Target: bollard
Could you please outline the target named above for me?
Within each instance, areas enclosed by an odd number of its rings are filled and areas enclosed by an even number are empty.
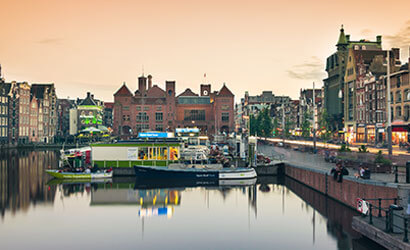
[[[386,215],[385,218],[386,216],[385,231],[388,232],[389,232],[389,211],[386,211]]]
[[[408,242],[408,219],[406,218],[404,218],[404,237],[403,241],[406,242]]]
[[[398,167],[396,163],[394,167],[395,167],[395,183],[398,183]]]
[[[406,183],[410,183],[410,161],[407,161],[406,164]]]
[[[381,210],[381,198],[378,199],[379,203],[379,209],[378,207],[379,210],[378,217],[382,217]]]
[[[372,226],[373,222],[372,208],[372,204],[370,202],[369,207],[369,211],[370,219],[369,224],[371,224]]]

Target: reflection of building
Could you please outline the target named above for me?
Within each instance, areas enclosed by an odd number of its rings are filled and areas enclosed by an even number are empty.
[[[218,92],[211,92],[211,85],[201,84],[200,96],[188,89],[176,97],[176,90],[175,81],[166,81],[164,89],[152,84],[152,76],[146,77],[142,76],[138,78],[138,88],[134,95],[124,83],[114,95],[114,119],[113,123],[114,133],[120,135],[125,138],[135,136],[142,131],[171,131],[178,127],[196,127],[200,128],[202,133],[209,135],[214,134],[215,130],[229,132],[233,131],[234,127],[233,105],[234,97],[233,93],[224,85]]]
[[[14,213],[20,210],[27,211],[31,204],[48,203],[53,203],[56,189],[53,187],[48,188],[46,182],[48,178],[44,173],[45,169],[49,166],[56,167],[58,160],[56,153],[53,151],[32,151],[10,150],[0,152],[0,211],[3,218],[8,210]]]

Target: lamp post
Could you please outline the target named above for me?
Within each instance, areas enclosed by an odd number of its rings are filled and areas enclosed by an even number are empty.
[[[313,150],[315,154],[316,152],[316,112],[315,95],[315,82],[313,82],[313,92],[312,96],[313,94],[312,100],[313,98]]]
[[[392,134],[391,115],[391,102],[390,83],[390,50],[388,50],[387,53],[387,76],[386,74],[387,80],[387,123],[388,143],[388,153],[390,157],[392,154]]]

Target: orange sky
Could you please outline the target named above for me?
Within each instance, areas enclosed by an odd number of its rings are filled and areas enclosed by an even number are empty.
[[[239,100],[247,89],[251,95],[260,94],[262,90],[272,90],[276,95],[284,94],[296,99],[300,88],[308,88],[314,80],[320,87],[325,76],[324,65],[326,57],[335,50],[341,24],[344,24],[346,33],[351,35],[352,41],[364,38],[374,40],[377,34],[383,35],[384,48],[403,47],[402,59],[407,58],[410,44],[410,0],[399,0],[386,5],[387,1],[378,0],[366,1],[312,1],[299,0],[277,1],[239,1],[208,0],[204,1],[107,0],[91,1],[33,0],[29,1],[9,0],[0,0],[0,61],[6,81],[55,82],[59,98],[85,96],[85,92],[92,91],[96,97],[108,101],[113,99],[112,95],[125,81],[132,90],[136,89],[136,79],[142,72],[143,66],[146,75],[152,73],[154,82],[163,88],[165,80],[176,80],[178,93],[189,87],[197,92],[206,72],[208,81],[218,90],[224,81]]]

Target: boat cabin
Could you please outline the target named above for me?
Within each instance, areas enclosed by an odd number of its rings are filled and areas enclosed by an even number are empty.
[[[138,139],[107,144],[101,143],[91,145],[92,157],[92,161],[93,165],[106,168],[109,167],[133,167],[134,165],[153,166],[168,166],[168,164],[178,162],[181,152],[182,142],[174,138],[169,138],[167,139]]]

